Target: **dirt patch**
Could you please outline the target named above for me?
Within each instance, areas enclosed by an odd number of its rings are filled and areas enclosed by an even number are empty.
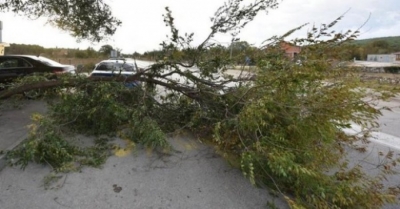
[[[360,76],[367,77],[388,78],[400,78],[400,74],[386,73],[374,73],[368,72],[367,72],[360,73]]]
[[[360,73],[360,76],[361,80],[366,81],[377,81],[382,84],[392,84],[396,85],[400,84],[400,74],[381,73]]]

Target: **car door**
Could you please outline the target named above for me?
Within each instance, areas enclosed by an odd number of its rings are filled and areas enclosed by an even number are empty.
[[[17,59],[16,57],[17,63],[17,65],[15,70],[18,76],[23,76],[34,73],[35,72],[35,68],[32,63],[28,60],[22,57],[18,57]]]
[[[10,81],[18,76],[18,75],[15,68],[13,68],[13,65],[15,65],[15,63],[12,59],[5,57],[0,57],[0,81],[1,83],[5,83]]]
[[[29,74],[29,72],[32,67],[30,63],[23,59],[18,57],[0,57],[0,81],[1,83],[5,83],[10,82],[20,76],[25,76],[23,75]]]

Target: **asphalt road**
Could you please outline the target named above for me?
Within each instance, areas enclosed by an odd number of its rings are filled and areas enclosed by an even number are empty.
[[[142,149],[126,150],[124,154],[110,157],[102,169],[85,168],[80,172],[65,174],[57,174],[57,182],[47,185],[44,180],[50,176],[50,167],[43,165],[31,164],[24,170],[14,167],[5,167],[0,173],[0,209],[51,209],[55,208],[110,209],[155,208],[153,209],[220,208],[244,209],[251,208],[265,208],[268,202],[273,203],[280,208],[287,208],[285,201],[270,195],[267,190],[253,187],[248,180],[244,178],[240,171],[231,167],[220,155],[216,154],[213,148],[203,144],[191,137],[182,136],[168,139],[175,150],[169,155],[162,155],[155,153],[149,153]],[[29,120],[30,114],[37,111],[42,112],[45,104],[39,101],[30,101],[23,104],[20,109],[6,109],[0,117],[0,130],[8,132],[7,138],[0,136],[0,140],[11,140],[26,135],[26,124]],[[16,123],[20,122],[21,126],[15,130],[10,126],[4,126],[10,121]],[[124,145],[124,141],[117,139],[116,143]],[[80,140],[87,140],[88,138],[80,136]]]
[[[400,138],[400,99],[396,98],[397,99],[394,99],[390,102],[379,102],[377,105],[378,107],[387,106],[391,108],[392,109],[391,111],[383,110],[383,116],[379,118],[380,128],[382,132],[396,136]]]
[[[185,138],[176,138],[169,141],[174,144],[176,152],[168,156],[154,154],[150,155],[143,150],[139,150],[132,155],[128,155],[124,157],[110,157],[102,169],[86,168],[80,173],[61,174],[59,180],[46,190],[43,180],[50,172],[49,167],[40,165],[29,165],[24,172],[18,168],[5,168],[0,174],[0,208],[5,209],[23,208],[36,209],[59,208],[106,209],[113,208],[117,209],[146,208],[172,208],[265,208],[268,200],[275,202],[278,207],[286,208],[285,203],[280,199],[272,197],[267,190],[259,189],[250,185],[249,181],[245,179],[239,171],[230,167],[226,162],[209,147]]]
[[[370,142],[368,145],[364,145],[366,148],[366,152],[361,153],[352,149],[347,149],[347,159],[349,159],[350,165],[360,164],[369,176],[375,176],[380,174],[380,170],[384,164],[388,162],[384,157],[378,153],[385,155],[389,152],[393,152],[393,159],[396,159],[400,157],[400,98],[394,98],[389,102],[380,101],[375,104],[377,108],[390,107],[392,111],[384,110],[382,112],[382,116],[378,120],[380,125],[379,129],[371,134]],[[385,187],[395,187],[400,186],[400,166],[392,167],[395,174],[387,176],[387,180],[382,181]],[[392,205],[388,204],[383,207],[385,209],[396,209],[400,208],[400,205]],[[360,127],[355,126],[350,132],[356,133],[361,130]]]

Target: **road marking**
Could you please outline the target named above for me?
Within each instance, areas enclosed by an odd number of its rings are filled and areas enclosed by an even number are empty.
[[[368,138],[371,142],[383,145],[396,149],[400,151],[400,138],[392,135],[381,132],[373,131],[369,134],[372,136]],[[350,128],[343,129],[343,131],[347,134],[351,135],[355,135],[362,134],[362,129],[359,125],[352,123]]]

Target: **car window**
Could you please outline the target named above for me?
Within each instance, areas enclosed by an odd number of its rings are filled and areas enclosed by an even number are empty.
[[[2,60],[0,63],[0,67],[4,69],[5,68],[14,68],[18,66],[18,63],[16,59],[12,59],[14,60]]]
[[[103,63],[99,63],[96,67],[95,70],[102,71],[134,71],[135,69],[134,65],[131,63],[125,63],[107,62],[101,62]]]
[[[15,68],[20,68],[31,67],[32,65],[25,60],[20,58],[16,58],[12,57],[14,58],[4,58],[0,59],[0,69]]]
[[[43,63],[50,66],[57,66],[55,67],[63,66],[63,65],[55,61],[45,57],[40,56],[36,58],[38,59],[38,60]]]

